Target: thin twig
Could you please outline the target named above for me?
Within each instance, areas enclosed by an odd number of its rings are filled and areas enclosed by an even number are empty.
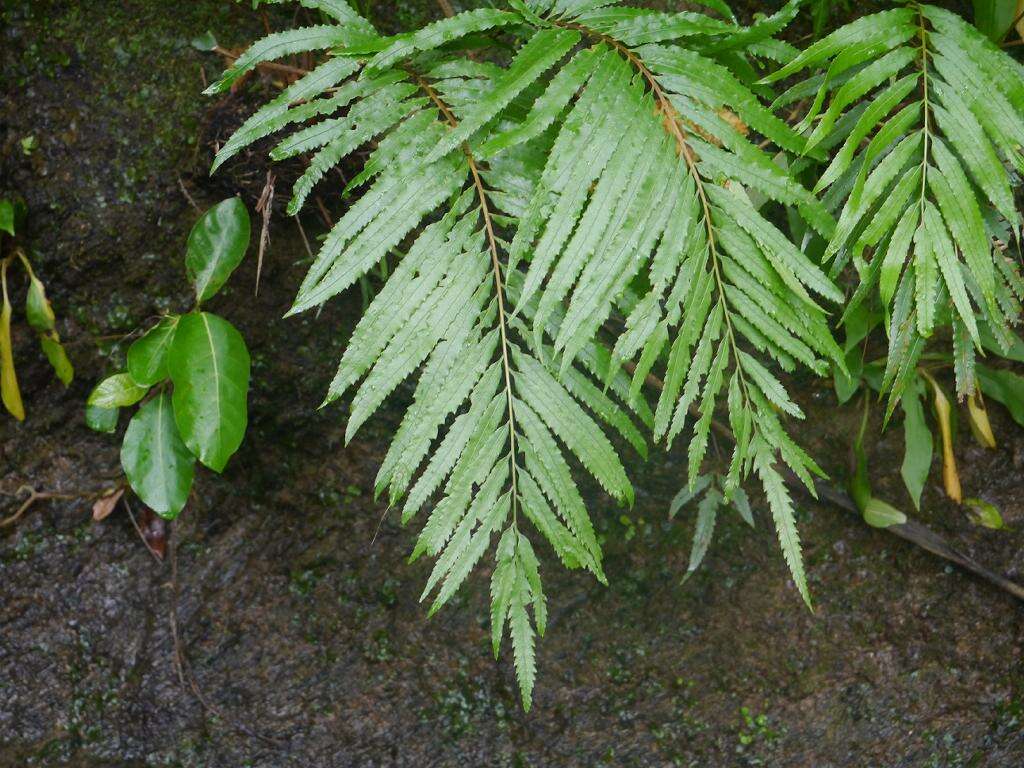
[[[195,210],[200,211],[200,206],[196,202],[188,191],[180,174],[178,174],[177,177],[178,185],[187,201]]]
[[[74,492],[70,493],[40,492],[30,486],[23,485],[12,495],[19,495],[28,491],[29,496],[19,507],[14,514],[0,521],[0,528],[5,528],[13,525],[38,501],[57,499],[71,499],[86,498],[96,494],[93,492]]]
[[[207,714],[226,723],[239,732],[251,738],[257,739],[279,749],[285,741],[252,730],[244,724],[225,714],[206,699],[191,667],[184,649],[179,630],[177,608],[179,593],[178,580],[176,527],[172,525],[168,537],[169,558],[171,567],[171,580],[170,587],[171,595],[168,615],[174,649],[174,660],[180,683],[189,688]]]
[[[315,203],[322,218],[328,229],[332,229],[334,225],[333,219],[320,196],[316,195],[314,198]]]
[[[258,296],[260,280],[265,252],[269,242],[269,231],[274,195],[274,189],[275,177],[272,171],[268,169],[266,181],[260,197],[256,205],[256,211],[262,214],[262,224],[259,242],[256,281],[254,295]]]
[[[302,225],[301,220],[297,214],[294,218],[306,251],[310,259],[314,259],[314,256],[310,246],[309,241]]]
[[[456,15],[456,12],[451,4],[450,0],[437,0],[439,6],[446,17],[450,18]]]
[[[1024,8],[1021,8],[1009,26],[1008,32],[1016,28],[1019,23],[1024,19]],[[1019,40],[1007,43],[1005,42],[1001,44],[1001,47],[1011,47],[1024,44],[1024,39]],[[1024,30],[1020,31],[1022,38],[1024,38]]]
[[[264,70],[275,71],[300,76],[309,74],[309,70],[275,62],[261,62],[255,66],[259,69]],[[240,54],[236,54],[220,46],[216,46],[212,51],[234,62],[238,58]]]
[[[140,539],[143,543],[146,549],[156,562],[162,564],[162,560],[158,554],[152,548],[146,538],[144,533],[138,524],[130,505],[126,496],[122,496],[121,500],[128,514],[132,524]]]

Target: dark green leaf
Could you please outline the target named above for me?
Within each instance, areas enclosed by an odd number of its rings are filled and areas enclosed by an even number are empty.
[[[931,467],[933,452],[933,441],[932,434],[927,424],[921,399],[924,394],[924,385],[920,379],[916,379],[914,385],[908,387],[901,398],[902,406],[905,414],[904,427],[905,450],[901,470],[901,476],[914,504],[915,509],[920,509],[920,498]]]
[[[995,369],[978,363],[976,370],[981,388],[985,395],[1003,404],[1017,423],[1024,427],[1024,377],[1004,369]]]
[[[234,197],[223,201],[205,212],[189,234],[186,258],[186,268],[189,278],[195,286],[197,302],[201,303],[216,294],[243,258],[248,247],[251,227],[248,211],[240,198]]]
[[[8,199],[0,199],[0,231],[6,232],[13,237],[15,233],[14,220],[14,211],[13,204]]]
[[[130,406],[141,400],[148,391],[149,387],[140,385],[132,378],[130,374],[125,372],[109,376],[98,384],[91,393],[87,401],[88,405],[105,408],[114,408]]]
[[[232,325],[218,316],[203,312],[186,314],[181,317],[168,353],[167,363],[173,385],[174,418],[185,443],[203,464],[220,473],[242,442],[247,424],[247,399],[250,371],[250,357],[243,338]]]
[[[127,353],[127,366],[133,380],[143,386],[152,386],[168,378],[167,352],[172,342],[178,321],[176,316],[162,318],[159,323],[132,344]]]
[[[85,409],[85,420],[88,427],[95,431],[105,433],[112,433],[116,431],[118,423],[119,409],[87,405]]]
[[[973,0],[974,21],[979,30],[995,43],[1001,42],[1011,28],[1019,12],[1019,0]]]
[[[131,487],[143,502],[161,516],[172,519],[178,516],[187,501],[193,478],[195,458],[188,450],[178,433],[172,413],[171,397],[164,393],[142,406],[132,419],[125,434],[121,452],[121,462]]]

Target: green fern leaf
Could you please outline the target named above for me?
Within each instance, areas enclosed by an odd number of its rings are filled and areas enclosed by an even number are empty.
[[[529,585],[517,559],[517,576],[512,588],[509,604],[509,622],[514,654],[514,663],[524,709],[528,712],[532,703],[532,695],[536,673],[534,630],[527,611],[532,598]]]
[[[838,42],[861,46],[862,65],[842,85],[819,79],[818,105],[832,89],[832,99],[810,142],[835,130],[833,118],[867,100],[843,146],[815,189],[830,189],[825,198],[842,207],[837,228],[825,252],[836,275],[852,258],[862,283],[853,299],[862,302],[867,285],[875,281],[886,308],[895,300],[889,335],[889,356],[882,385],[892,387],[887,414],[910,379],[926,340],[941,326],[951,324],[980,347],[980,319],[991,318],[997,334],[1005,337],[1006,323],[1018,320],[1020,310],[1009,305],[999,308],[996,258],[983,222],[987,216],[1001,217],[1015,227],[1019,223],[1006,164],[1021,165],[1020,149],[1024,138],[1024,90],[1015,64],[971,26],[948,12],[923,3],[866,17],[837,31],[767,79],[774,80],[812,64],[828,64],[830,74],[849,68],[849,56]],[[920,97],[885,119],[917,86]],[[816,115],[813,107],[804,120],[807,125]],[[863,262],[865,251],[873,257],[869,267]],[[881,80],[867,73],[885,73]]]
[[[522,397],[533,405],[533,409],[553,433],[557,435],[577,457],[607,492],[617,499],[632,505],[633,489],[613,448],[599,428],[548,371],[533,358],[514,352],[514,359],[518,372],[517,380]]]
[[[255,68],[258,64],[298,53],[302,53],[342,46],[353,40],[352,32],[344,27],[328,25],[310,27],[274,33],[255,43],[241,55],[222,77],[207,88],[203,93],[210,95],[225,92],[245,74]]]
[[[430,162],[439,158],[468,139],[500,113],[517,95],[532,84],[576,45],[581,37],[572,30],[546,29],[538,32],[519,50],[508,68],[493,84],[486,97],[477,102],[462,115],[458,127],[450,132],[446,137],[431,153],[425,161]]]
[[[298,0],[299,4],[307,8],[320,11],[342,24],[353,26],[370,34],[374,33],[372,25],[355,11],[346,0]],[[264,3],[279,3],[289,2],[293,0],[258,0]]]
[[[497,654],[507,626],[524,707],[529,708],[536,675],[535,634],[544,635],[548,615],[538,560],[524,531],[532,525],[566,567],[584,567],[604,583],[599,542],[573,472],[579,464],[616,500],[631,505],[634,492],[608,429],[645,454],[641,422],[669,441],[683,434],[689,412],[697,413],[687,451],[691,478],[700,476],[718,408],[725,407],[738,441],[722,491],[734,499],[742,478],[756,471],[768,494],[787,561],[807,600],[791,504],[774,462],[782,461],[807,483],[817,467],[786,433],[775,412],[802,415],[774,370],[802,364],[817,372],[844,358],[829,329],[825,302],[842,302],[843,294],[812,257],[777,229],[774,203],[790,206],[832,244],[830,257],[893,240],[875,209],[922,151],[919,145],[879,146],[913,128],[911,117],[886,118],[899,104],[880,105],[863,125],[856,102],[915,63],[906,48],[905,13],[889,14],[897,30],[862,22],[850,40],[866,67],[835,37],[796,68],[838,57],[813,88],[815,157],[834,145],[833,132],[863,133],[832,173],[845,187],[864,168],[862,200],[835,225],[826,202],[806,190],[767,145],[797,154],[808,152],[807,140],[762,103],[753,57],[787,59],[795,52],[768,39],[797,13],[797,0],[749,27],[692,13],[660,13],[600,0],[514,0],[511,12],[488,9],[465,12],[407,34],[381,38],[342,0],[300,0],[339,23],[268,37],[244,54],[214,88],[221,91],[264,60],[301,51],[328,50],[332,56],[250,119],[218,156],[218,163],[256,140],[290,127],[272,157],[312,156],[288,210],[297,214],[317,183],[329,184],[339,164],[354,156],[367,158],[342,191],[353,196],[315,258],[289,314],[315,308],[362,280],[380,263],[389,273],[347,343],[326,400],[347,400],[347,441],[400,389],[412,394],[374,484],[394,505],[404,496],[403,523],[428,508],[410,557],[435,559],[423,592],[431,614],[449,602],[492,548],[496,559],[491,584],[491,643]],[[934,260],[936,302],[949,282],[957,308],[975,303],[979,234],[972,211],[943,205],[936,192],[937,241],[962,229],[976,238],[967,271],[957,259]],[[893,281],[903,343],[915,345],[920,313],[898,270]],[[514,46],[506,65],[465,55],[482,34],[498,32]],[[1006,114],[977,126],[1007,145],[1016,125]],[[666,384],[653,414],[641,393],[642,383],[657,370]],[[1013,293],[1000,275],[985,310],[1001,316]],[[959,178],[936,162],[951,191],[978,184],[976,162]],[[880,136],[868,162],[857,148],[873,133]],[[950,97],[936,93],[940,107],[966,120]]]
[[[450,18],[446,18],[428,25],[413,33],[398,35],[368,62],[367,67],[371,70],[381,71],[387,69],[419,52],[430,51],[474,33],[482,32],[516,23],[520,20],[517,14],[487,8],[483,8],[458,14]]]
[[[697,507],[697,517],[686,577],[687,578],[698,569],[704,558],[713,537],[717,514],[723,502],[722,494],[713,486],[703,496]]]
[[[784,557],[799,592],[808,607],[812,607],[803,564],[799,537],[795,524],[792,501],[781,476],[773,465],[770,448],[762,444],[754,448],[754,466],[764,488]]]

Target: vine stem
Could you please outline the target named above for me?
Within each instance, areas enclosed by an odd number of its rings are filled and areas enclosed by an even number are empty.
[[[497,297],[502,359],[509,421],[510,477],[512,496],[512,508],[513,526],[517,520],[517,499],[516,432],[512,388],[505,301],[505,293],[498,248],[492,217],[486,191],[477,162],[467,142],[463,142],[462,148],[467,160],[479,201],[490,253]],[[426,80],[417,73],[411,72],[418,85],[422,89],[441,112],[452,129],[458,127],[458,121],[449,107]]]
[[[17,490],[18,494],[27,492],[29,495],[13,514],[0,521],[0,528],[5,528],[14,525],[36,502],[46,500],[66,500],[89,497],[94,494],[90,492],[61,493],[57,492],[41,492],[30,486],[24,485]]]
[[[923,128],[923,154],[921,166],[922,172],[920,198],[919,204],[920,208],[919,214],[923,223],[924,217],[924,209],[926,198],[926,188],[929,152],[930,146],[930,110],[929,105],[927,35],[923,10],[918,4],[921,59],[922,59],[922,102],[924,123]]]

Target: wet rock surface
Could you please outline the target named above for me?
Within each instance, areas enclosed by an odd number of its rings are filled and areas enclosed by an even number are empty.
[[[539,681],[531,714],[520,711],[508,653],[495,663],[487,639],[487,582],[483,567],[451,605],[429,621],[418,598],[429,564],[405,564],[414,535],[372,498],[372,481],[405,398],[344,446],[345,406],[315,410],[362,305],[357,291],[331,303],[321,315],[280,321],[309,258],[294,221],[276,217],[259,296],[254,299],[255,259],[251,257],[211,308],[239,325],[253,351],[252,424],[244,446],[221,478],[203,470],[162,564],[149,555],[124,510],[93,524],[87,498],[39,502],[14,529],[0,531],[0,766],[330,766],[980,766],[1006,768],[1024,763],[1024,611],[1013,599],[842,512],[806,503],[800,522],[816,607],[809,614],[792,587],[763,508],[753,532],[737,519],[722,520],[703,569],[682,586],[693,519],[666,520],[666,506],[683,480],[679,450],[635,463],[636,507],[621,511],[592,487],[587,498],[607,552],[608,587],[544,561],[552,623],[538,650]],[[7,2],[3,7],[0,191],[23,193],[31,207],[30,238],[78,373],[69,391],[53,381],[27,330],[16,326],[15,349],[29,417],[22,426],[0,417],[0,515],[16,509],[22,484],[57,493],[90,492],[118,481],[118,440],[85,429],[82,406],[90,385],[124,359],[124,336],[161,312],[189,306],[180,255],[195,213],[181,187],[203,206],[239,189],[252,207],[266,168],[238,165],[222,181],[205,179],[210,147],[232,107],[274,84],[256,80],[228,103],[212,104],[197,93],[220,63],[188,46],[190,38],[212,28],[230,46],[260,33],[264,19],[243,6],[209,0],[177,6],[139,1],[122,3]],[[962,512],[945,504],[935,477],[925,491],[922,518],[993,569],[1024,582],[1024,433],[993,405],[999,450],[983,451],[962,434],[957,450],[966,493],[999,505],[1009,529],[997,532],[970,526]],[[859,414],[833,415],[833,394],[822,385],[806,383],[800,401],[809,414],[802,440],[836,478],[844,474],[846,446]],[[897,474],[903,440],[897,428],[870,449],[879,495],[903,500]],[[291,13],[273,9],[268,24],[288,23]],[[304,222],[311,237],[323,229],[312,216]],[[26,154],[20,141],[31,134],[39,146]]]

